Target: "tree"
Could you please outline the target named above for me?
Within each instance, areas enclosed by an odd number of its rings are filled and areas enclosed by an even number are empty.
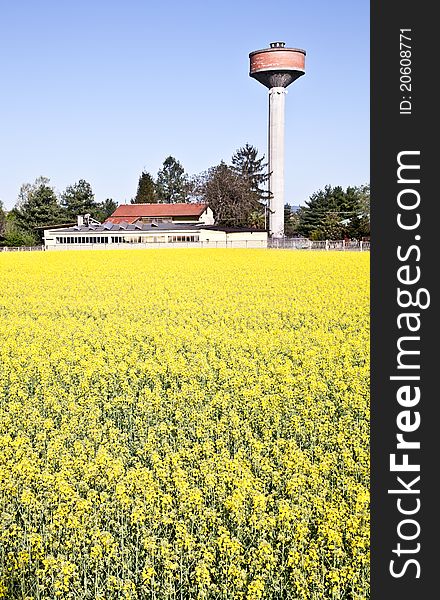
[[[234,173],[248,181],[251,190],[257,194],[260,201],[265,200],[268,195],[265,185],[269,178],[267,170],[267,163],[264,163],[264,156],[257,159],[258,150],[246,142],[244,147],[240,148],[232,155],[231,168]]]
[[[284,232],[286,236],[293,236],[298,233],[298,229],[299,219],[297,213],[293,211],[291,205],[286,203],[284,206],[284,224],[285,222]]]
[[[328,186],[312,195],[306,205],[301,207],[298,212],[298,231],[313,239],[341,239],[345,237],[359,238],[369,233],[369,218],[364,215],[363,211],[366,205],[369,194],[369,186],[355,187],[348,187],[345,192],[340,186],[332,187]]]
[[[67,219],[76,220],[77,215],[91,214],[95,219],[97,213],[98,207],[95,201],[91,185],[86,181],[81,178],[78,182],[72,185],[68,186],[61,196],[61,205],[65,210]]]
[[[354,213],[351,217],[349,215],[343,222],[346,227],[346,235],[350,238],[360,239],[370,235],[370,189],[369,185],[361,185],[363,186],[352,187],[348,187],[346,191],[346,196],[349,203],[353,204],[355,208]]]
[[[267,202],[270,196],[266,186],[269,176],[267,169],[268,164],[264,162],[264,156],[258,159],[258,150],[246,142],[245,146],[240,148],[233,154],[231,162],[231,170],[247,184],[250,192],[254,197],[255,207],[251,221],[256,226],[263,228],[267,225],[265,217],[265,213],[267,209]]]
[[[221,225],[235,227],[244,227],[261,226],[261,221],[257,217],[256,212],[258,208],[258,203],[254,193],[250,190],[249,183],[242,177],[238,175],[227,165],[223,161],[217,166],[211,168],[201,176],[200,188],[201,192],[200,195],[204,202],[208,204],[213,211],[216,224]]]
[[[11,212],[11,216],[17,230],[25,233],[35,235],[40,241],[42,238],[42,233],[41,228],[54,225],[59,224],[65,221],[65,214],[60,205],[54,190],[49,184],[51,180],[45,177],[38,177],[33,184],[27,183],[21,186],[18,200],[14,208]]]
[[[30,231],[26,231],[18,226],[15,215],[13,211],[11,211],[6,215],[5,229],[3,235],[3,239],[1,243],[4,246],[10,247],[25,246],[35,246],[42,243],[37,231],[32,232]]]
[[[143,171],[139,178],[137,192],[135,198],[131,202],[132,204],[141,203],[156,203],[157,201],[156,186],[153,178],[147,171]]]
[[[182,202],[186,202],[188,197],[188,178],[181,163],[171,156],[168,156],[165,160],[162,167],[158,172],[156,183],[156,187],[158,202],[171,203]]]
[[[350,225],[350,231],[351,237],[359,239],[370,236],[370,186],[366,184],[364,185],[353,188],[353,193],[358,197],[359,215],[353,219]]]
[[[368,220],[370,220],[370,184],[365,184],[360,186],[352,188],[354,192],[358,198],[358,203],[363,217],[364,215]]]
[[[4,235],[6,227],[6,214],[5,214],[2,201],[0,199],[0,237],[1,239]]]
[[[97,204],[97,207],[95,211],[96,216],[94,217],[101,223],[114,213],[118,206],[118,205],[112,198],[108,198],[102,202]]]

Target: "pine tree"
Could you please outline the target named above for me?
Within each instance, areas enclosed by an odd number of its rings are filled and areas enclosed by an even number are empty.
[[[96,219],[101,223],[114,213],[118,206],[116,202],[112,198],[108,198],[102,202],[97,204],[97,208],[95,213],[96,215]]]
[[[165,160],[162,167],[158,173],[156,183],[156,189],[159,202],[170,203],[186,202],[188,198],[188,178],[181,163],[171,156],[168,156]]]
[[[333,187],[329,185],[325,189],[314,193],[306,204],[299,209],[298,214],[299,221],[298,230],[305,235],[314,239],[341,239],[345,237],[361,237],[369,232],[369,216],[364,215],[369,190],[368,185],[360,188],[350,187],[345,191],[339,186]]]
[[[254,226],[265,227],[267,219],[264,214],[267,212],[267,204],[270,195],[266,187],[269,176],[267,169],[268,164],[264,162],[264,156],[258,159],[258,150],[246,142],[245,146],[240,148],[233,154],[231,168],[232,172],[242,179],[249,190],[249,195],[253,202],[253,216],[251,220]]]
[[[14,208],[11,212],[11,216],[18,230],[37,236],[41,241],[42,237],[41,228],[62,223],[66,220],[66,216],[65,212],[60,205],[54,189],[49,185],[50,181],[47,177],[38,177],[33,184],[26,183],[21,186],[18,200]]]
[[[156,192],[156,188],[154,180],[152,176],[147,171],[143,171],[139,178],[137,192],[135,198],[131,202],[132,204],[143,203],[155,203],[158,201]]]
[[[72,185],[68,186],[61,196],[61,206],[65,209],[67,217],[74,221],[78,215],[91,214],[95,219],[97,215],[98,206],[95,200],[91,185],[86,181],[81,178],[78,182]]]
[[[269,178],[267,171],[267,163],[264,163],[264,157],[258,158],[258,150],[246,142],[245,146],[240,148],[233,154],[231,168],[233,172],[242,177],[249,183],[251,190],[257,194],[260,201],[267,198],[267,191],[263,188]]]

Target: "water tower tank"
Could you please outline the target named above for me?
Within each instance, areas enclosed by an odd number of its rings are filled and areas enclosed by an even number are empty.
[[[284,42],[272,42],[269,48],[254,51],[249,54],[250,60],[250,75],[268,88],[277,87],[286,87],[298,78],[305,74],[305,57],[306,53],[304,50],[293,48],[286,48]]]

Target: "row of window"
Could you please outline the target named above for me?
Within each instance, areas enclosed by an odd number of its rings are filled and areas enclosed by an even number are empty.
[[[99,236],[101,237],[93,236],[65,236],[61,237],[56,237],[56,244],[77,244],[108,243],[109,240],[108,237]]]
[[[147,243],[184,242],[199,242],[199,234],[195,235],[180,235],[168,236],[164,235],[154,236],[62,236],[56,237],[56,244],[103,244],[110,243],[114,244],[125,243]]]
[[[187,235],[185,236],[168,236],[168,241],[171,242],[198,242],[199,240],[199,235]]]

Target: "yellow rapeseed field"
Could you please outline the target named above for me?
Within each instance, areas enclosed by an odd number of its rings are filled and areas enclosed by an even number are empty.
[[[369,254],[302,251],[166,249],[148,250],[0,254],[0,514],[0,598],[42,600],[66,599],[245,600],[329,599],[366,600],[369,592]]]

